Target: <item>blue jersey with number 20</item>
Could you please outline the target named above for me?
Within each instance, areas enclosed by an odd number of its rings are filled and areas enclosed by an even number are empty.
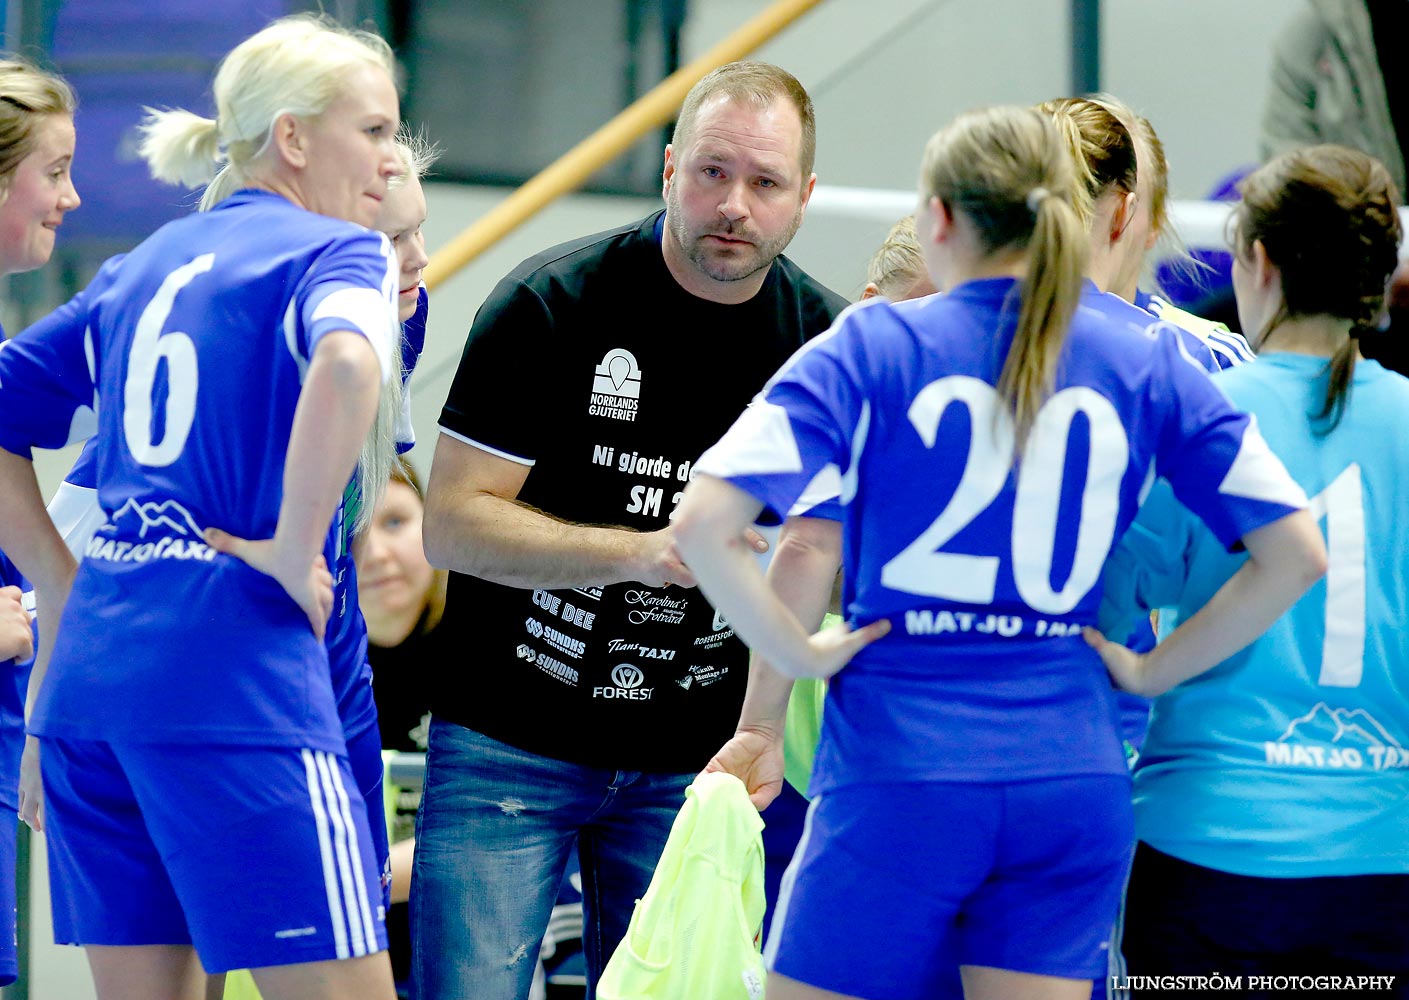
[[[331,331],[356,331],[370,339],[389,377],[396,324],[394,254],[382,234],[306,211],[272,193],[243,190],[212,210],[169,223],[128,255],[104,268],[85,292],[87,321],[32,328],[0,349],[0,447],[27,456],[31,447],[63,444],[97,395],[97,498],[109,522],[90,540],[58,633],[50,670],[30,725],[39,734],[85,739],[290,745],[341,752],[344,746],[323,649],[301,611],[274,580],[203,545],[202,529],[214,526],[253,540],[273,536],[281,501],[285,454],[302,382],[318,339]]]
[[[786,365],[720,443],[700,458],[697,471],[726,479],[764,502],[773,515],[784,514],[817,476],[840,475],[844,508],[845,609],[852,623],[890,618],[893,632],[861,652],[831,684],[812,786],[813,794],[855,782],[1007,779],[1126,771],[1107,674],[1079,630],[1095,622],[1101,571],[1111,547],[1129,525],[1153,476],[1162,476],[1225,544],[1306,504],[1304,495],[1269,451],[1249,418],[1235,409],[1167,333],[1138,337],[1091,310],[1078,309],[1057,368],[1054,388],[1037,414],[1019,462],[1013,422],[995,387],[1017,321],[1018,285],[1012,278],[967,282],[943,297],[855,306]]]

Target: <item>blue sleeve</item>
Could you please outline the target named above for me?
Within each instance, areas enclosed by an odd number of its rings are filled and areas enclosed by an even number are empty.
[[[117,257],[106,262],[90,284],[74,298],[12,340],[0,343],[0,448],[31,459],[33,447],[56,449],[92,436],[96,431],[97,350],[89,331],[90,308],[111,281],[123,258]]]
[[[358,332],[366,337],[376,351],[384,379],[392,376],[394,345],[399,341],[400,329],[396,306],[396,258],[384,234],[366,230],[351,238],[336,241],[315,260],[296,292],[294,305],[299,316],[298,355],[310,360],[320,338],[331,332],[344,330]]]
[[[1230,547],[1251,531],[1307,506],[1306,495],[1267,446],[1252,417],[1236,409],[1213,381],[1190,366],[1169,338],[1161,338],[1156,349],[1163,353],[1163,365],[1156,366],[1151,394],[1164,396],[1165,416],[1157,447],[1155,468],[1158,476],[1168,481],[1176,498],[1204,522],[1225,547]]]
[[[1194,517],[1175,497],[1168,483],[1160,481],[1155,483],[1134,521],[1113,550],[1103,571],[1101,604],[1098,614],[1098,628],[1112,639],[1123,643],[1144,624],[1148,626],[1148,613],[1153,610],[1176,606],[1187,582],[1195,531],[1198,526]]]
[[[793,511],[795,502],[818,484],[831,479],[840,485],[840,504],[846,504],[848,474],[869,427],[870,411],[863,377],[868,368],[862,355],[862,337],[854,336],[852,310],[845,311],[829,333],[817,338],[799,350],[719,441],[696,463],[696,471],[725,479],[765,504],[760,523],[777,523]]]

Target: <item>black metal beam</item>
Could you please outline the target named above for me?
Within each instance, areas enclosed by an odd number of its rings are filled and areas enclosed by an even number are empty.
[[[1076,95],[1096,93],[1102,89],[1100,81],[1101,57],[1100,0],[1071,0],[1071,94]]]

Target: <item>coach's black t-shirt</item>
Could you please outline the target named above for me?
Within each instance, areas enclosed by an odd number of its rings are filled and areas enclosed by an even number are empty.
[[[563,244],[527,260],[502,280],[478,312],[441,419],[442,430],[507,459],[532,465],[518,499],[567,521],[651,531],[664,528],[688,481],[693,461],[722,435],[773,373],[806,339],[826,329],[846,303],[783,257],[775,261],[759,293],[745,304],[723,305],[696,298],[679,287],[665,266],[657,234],[659,213],[634,225]],[[585,765],[620,770],[684,772],[700,768],[734,732],[746,683],[747,651],[696,588],[654,588],[635,583],[577,590],[535,591],[502,586],[452,573],[442,630],[457,654],[433,673],[430,702],[433,714],[528,751]]]

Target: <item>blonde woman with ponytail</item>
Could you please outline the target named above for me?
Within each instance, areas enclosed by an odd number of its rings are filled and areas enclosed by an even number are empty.
[[[365,807],[351,768],[323,641],[334,610],[328,534],[377,407],[381,384],[399,375],[398,266],[390,242],[372,229],[393,177],[405,169],[393,141],[399,120],[390,49],[379,39],[314,16],[278,20],[231,51],[215,77],[216,120],[177,111],[151,113],[140,150],[158,178],[207,185],[201,212],[169,224],[125,256],[107,263],[81,295],[0,352],[0,541],[34,582],[41,609],[64,626],[45,636],[32,688],[30,729],[39,739],[43,786],[21,796],[21,815],[48,833],[56,940],[86,946],[99,998],[200,997],[209,973],[250,966],[264,998],[393,997],[379,904],[382,890]],[[97,499],[108,520],[84,546],[81,570],[44,514],[28,459],[31,447],[61,444],[96,400],[98,431],[94,439]],[[250,874],[278,870],[279,892]]]
[[[1227,544],[1243,540],[1256,567],[1225,603],[1144,658],[1110,656],[1118,681],[1146,692],[1176,682],[1248,643],[1321,573],[1325,555],[1301,494],[1249,424],[1168,341],[1136,338],[1078,305],[1085,245],[1072,162],[1051,119],[1032,109],[1000,107],[964,115],[930,139],[922,165],[916,229],[932,279],[946,294],[894,304],[881,299],[849,308],[828,333],[795,355],[724,438],[701,458],[676,515],[678,546],[709,599],[763,660],[785,677],[833,676],[812,781],[808,825],[784,884],[765,954],[772,1000],[854,997],[1085,998],[1106,969],[1105,944],[1117,907],[1133,834],[1128,781],[1106,671],[1082,634],[1095,621],[1101,567],[1135,512],[1150,474],[1168,477],[1185,503],[1210,521]],[[830,465],[842,484],[845,625],[808,637],[736,539],[754,519],[785,517],[798,496]],[[766,696],[776,685],[752,679],[738,733],[708,766],[736,774],[756,793],[779,773],[782,708]]]

